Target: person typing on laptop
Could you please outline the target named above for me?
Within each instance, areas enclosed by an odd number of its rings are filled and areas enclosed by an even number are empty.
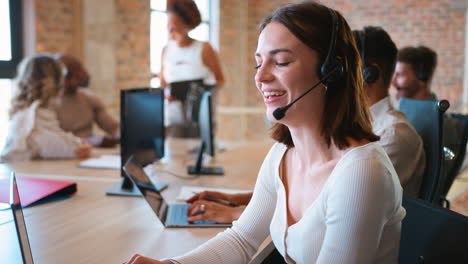
[[[155,263],[248,263],[264,240],[269,236],[283,258],[289,263],[395,263],[398,259],[401,224],[405,211],[402,205],[402,189],[395,171],[388,156],[377,142],[380,138],[372,132],[371,118],[364,92],[360,57],[349,25],[340,13],[314,1],[308,1],[298,4],[287,5],[278,9],[261,23],[257,49],[255,55],[257,70],[255,77],[256,85],[264,100],[268,119],[275,122],[271,136],[277,141],[267,155],[260,169],[251,200],[238,221],[234,221],[233,226],[186,254],[162,261],[155,260],[136,254],[129,260],[129,264]]]
[[[230,194],[212,191],[205,191],[196,194],[187,200],[185,201],[192,204],[188,210],[188,221],[195,221],[204,220],[215,221],[221,223],[231,223],[239,218],[245,207],[249,202],[252,196],[252,193],[246,193]],[[203,208],[204,209],[202,214],[200,213],[199,208]]]

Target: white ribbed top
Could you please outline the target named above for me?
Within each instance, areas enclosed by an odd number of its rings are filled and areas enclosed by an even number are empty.
[[[272,148],[265,159],[260,170],[252,199],[239,220],[233,223],[233,227],[219,234],[214,238],[186,255],[174,258],[178,263],[230,263],[234,264],[247,263],[265,238],[270,234],[275,245],[281,254],[291,263],[384,263],[397,263],[401,223],[406,213],[401,205],[402,191],[398,178],[388,157],[378,143],[370,143],[347,152],[336,165],[317,199],[311,204],[297,223],[288,228],[285,190],[279,174],[282,157],[287,149],[285,145],[277,143]]]
[[[200,79],[204,79],[206,83],[212,84],[214,79],[214,75],[206,65],[204,65],[202,58],[203,43],[195,39],[190,46],[184,47],[178,46],[176,42],[172,40],[170,40],[165,48],[164,59],[163,61],[164,65],[163,72],[165,80],[168,83]]]

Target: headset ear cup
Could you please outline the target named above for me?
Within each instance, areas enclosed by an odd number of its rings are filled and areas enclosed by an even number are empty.
[[[362,68],[363,77],[366,83],[371,84],[377,81],[379,77],[379,70],[376,66],[372,65],[368,65],[370,66],[366,66]]]
[[[418,72],[417,77],[420,81],[422,81],[427,82],[428,78],[423,70],[422,70]]]
[[[344,69],[342,63],[337,59],[333,59],[328,61],[328,63],[323,64],[320,69],[320,80],[321,78],[323,84],[328,85],[329,85],[338,81],[343,75]]]

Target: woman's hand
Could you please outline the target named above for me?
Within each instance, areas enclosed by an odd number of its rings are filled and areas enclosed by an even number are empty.
[[[252,193],[245,193],[229,194],[220,192],[210,191],[203,191],[203,192],[196,194],[190,198],[186,200],[187,203],[191,203],[197,200],[223,200],[231,203],[235,206],[236,205],[247,205],[252,197]]]
[[[138,254],[136,254],[132,256],[132,257],[128,262],[124,262],[124,264],[173,264],[172,262],[168,261],[160,261],[152,259],[142,256]]]
[[[90,157],[91,155],[92,146],[90,144],[86,143],[81,143],[75,150],[75,154],[77,158],[81,159]]]
[[[192,203],[197,200],[205,200],[209,200],[209,198],[207,199],[207,197],[218,199],[228,201],[233,203],[237,203],[234,201],[233,200],[233,195],[228,194],[226,193],[211,191],[204,191],[199,193],[198,193],[185,201],[188,203]]]
[[[239,218],[242,213],[244,209],[243,207],[233,207],[225,205],[215,202],[204,200],[196,200],[188,209],[188,216],[187,220],[190,222],[202,220],[214,221],[218,223],[231,223]]]

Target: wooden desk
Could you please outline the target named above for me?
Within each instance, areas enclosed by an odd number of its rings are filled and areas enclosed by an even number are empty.
[[[78,192],[70,199],[40,205],[25,209],[25,217],[35,263],[120,263],[129,259],[132,254],[137,253],[159,259],[182,254],[204,242],[224,229],[218,228],[164,228],[146,202],[141,198],[106,196],[105,191],[120,180],[119,170],[77,168],[78,160],[69,161],[37,161],[13,163],[9,166],[19,174],[25,174],[29,177],[35,177],[39,174],[46,174],[51,178],[74,180],[78,185]],[[241,188],[253,188],[260,165],[272,143],[268,142],[246,142],[225,145],[228,149],[218,155],[213,165],[224,166],[225,176],[200,176],[189,180],[174,177],[167,173],[157,173],[154,177],[158,180],[177,184],[172,185],[162,194],[170,200],[174,199],[181,184],[192,184]],[[158,163],[154,167],[155,171],[168,170],[174,173],[185,174],[187,165],[192,165],[194,161],[186,161],[186,151],[195,145],[194,143],[180,140],[168,140],[169,160]]]

